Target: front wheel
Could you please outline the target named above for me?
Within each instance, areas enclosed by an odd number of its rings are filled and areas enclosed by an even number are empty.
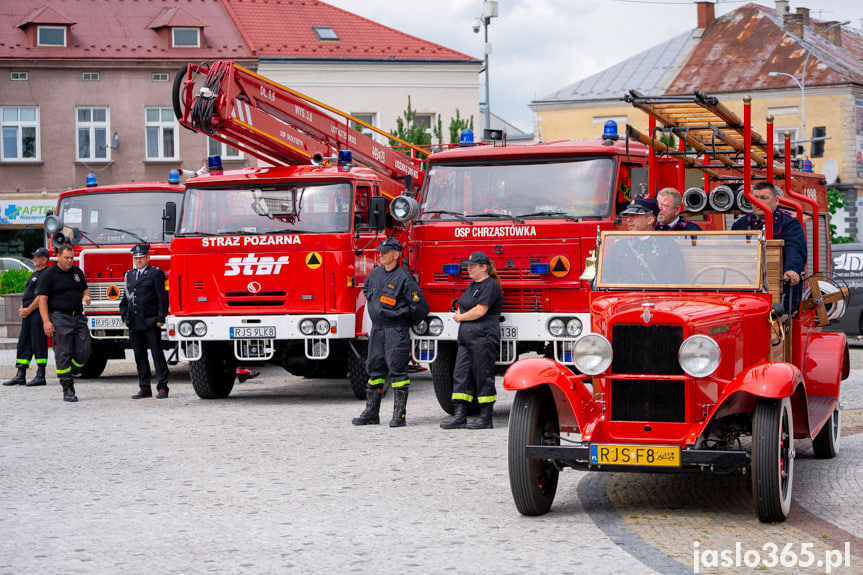
[[[202,399],[219,399],[228,397],[232,390],[235,381],[238,362],[235,357],[231,345],[218,342],[202,342],[202,352],[201,359],[190,363],[190,376],[193,387],[197,395]]]
[[[102,345],[97,343],[97,340],[91,340],[91,353],[87,361],[81,369],[81,377],[87,379],[95,379],[100,377],[106,367],[108,359],[108,355],[107,351]]]
[[[366,362],[368,351],[368,342],[364,340],[358,340],[353,342],[353,349],[347,349],[348,365],[348,373],[351,389],[357,399],[366,399],[368,376],[366,368]]]
[[[454,406],[452,398],[453,390],[453,376],[458,348],[456,342],[440,342],[438,346],[438,350],[436,358],[430,365],[436,399],[443,410],[451,416],[454,412]],[[472,403],[468,405],[468,414],[475,414],[479,412],[479,405],[475,397]]]
[[[559,445],[559,423],[553,395],[547,386],[517,391],[511,410],[508,433],[508,461],[510,485],[515,504],[519,512],[524,515],[533,516],[545,514],[551,508],[556,492],[559,474],[559,469],[554,461],[528,458],[525,449],[527,445]]]
[[[821,429],[813,440],[813,450],[816,458],[823,459],[827,459],[834,458],[838,454],[841,434],[841,410],[838,404],[833,411],[830,418]]]
[[[794,457],[793,432],[793,416],[789,398],[774,399],[760,398],[757,400],[752,425],[752,477],[753,493],[757,515],[762,522],[783,522],[790,512],[792,493]]]

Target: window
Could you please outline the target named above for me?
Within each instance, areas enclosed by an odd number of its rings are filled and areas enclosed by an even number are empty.
[[[100,81],[100,73],[98,72],[83,72],[82,75],[82,80],[85,81]]]
[[[200,47],[200,28],[172,28],[173,47]]]
[[[153,82],[168,82],[169,80],[169,74],[167,73],[153,73],[151,78]]]
[[[2,128],[2,138],[0,146],[2,150],[2,160],[6,161],[29,160],[39,160],[39,145],[38,136],[39,130],[38,107],[33,106],[25,107],[4,106],[0,111],[0,128]]]
[[[219,155],[224,160],[241,160],[245,158],[242,152],[231,146],[214,139],[208,137],[208,156]]]
[[[108,107],[80,107],[76,109],[77,161],[102,160],[108,159],[107,136],[109,127],[108,122]]]
[[[176,141],[178,126],[171,107],[164,108],[147,108],[145,125],[146,137],[146,160],[178,160],[178,155]]]
[[[339,39],[338,35],[335,32],[332,27],[322,26],[314,26],[313,29],[317,37],[321,41],[338,41]]]
[[[421,114],[417,113],[414,118],[414,122],[413,122],[415,126],[420,126],[424,129],[425,133],[431,135],[432,133],[432,127],[434,123],[434,114]]]
[[[37,33],[37,46],[53,46],[66,47],[66,28],[61,26],[38,26]]]
[[[14,71],[10,73],[10,80],[15,81],[29,81],[29,72],[14,72]]]
[[[375,113],[352,113],[351,115],[357,119],[370,125],[375,126]],[[360,124],[354,124],[352,127],[358,131],[368,136],[372,136],[374,135],[373,131],[366,127]]]

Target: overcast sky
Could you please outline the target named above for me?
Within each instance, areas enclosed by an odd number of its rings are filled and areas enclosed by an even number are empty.
[[[530,102],[615,64],[673,36],[695,28],[697,21],[697,9],[694,2],[686,0],[499,0],[499,17],[492,20],[488,29],[492,52],[490,58],[490,98],[492,112],[528,132],[533,131],[533,115],[528,106]],[[321,0],[388,26],[480,59],[483,55],[483,33],[473,34],[472,22],[482,14],[483,0]],[[863,3],[859,0],[808,0],[804,3],[791,0],[791,12],[798,7],[809,7],[813,18],[840,21],[851,20],[852,27],[863,28]],[[716,7],[716,15],[720,16],[746,3],[739,0],[720,1]],[[774,8],[776,2],[763,0],[759,3]]]

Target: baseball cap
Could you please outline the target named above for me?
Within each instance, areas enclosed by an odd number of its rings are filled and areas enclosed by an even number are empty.
[[[472,253],[469,259],[462,260],[462,265],[474,264],[479,265],[487,265],[491,264],[491,261],[486,254],[480,251],[477,251]]]
[[[44,247],[40,247],[32,253],[32,257],[46,257],[46,258],[50,257],[50,254],[48,250]]]

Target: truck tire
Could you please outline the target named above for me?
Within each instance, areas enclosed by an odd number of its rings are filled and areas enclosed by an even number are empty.
[[[774,399],[757,398],[752,425],[752,485],[756,511],[761,522],[784,522],[790,511],[792,495],[794,455],[793,454],[793,415],[789,398]]]
[[[97,343],[97,340],[91,340],[91,354],[87,361],[81,370],[81,377],[87,379],[96,379],[104,372],[108,359],[108,355],[107,350]]]
[[[835,457],[839,450],[840,439],[841,435],[841,411],[837,405],[830,418],[825,424],[812,441],[813,449],[816,458],[821,459],[830,459]]]
[[[347,349],[348,365],[348,375],[351,388],[356,398],[362,400],[366,399],[366,394],[368,379],[368,375],[366,369],[366,362],[368,346],[368,341],[354,341],[352,344],[357,353],[352,349]],[[358,352],[360,357],[356,357]]]
[[[453,374],[457,352],[457,344],[453,342],[440,342],[438,346],[438,352],[436,358],[430,365],[436,399],[443,410],[451,415],[455,412],[452,399],[453,387]],[[475,397],[473,401],[468,407],[468,414],[475,414],[479,412],[479,405]]]
[[[236,377],[236,371],[238,363],[230,346],[215,342],[202,342],[202,355],[200,360],[190,362],[190,376],[193,387],[200,399],[219,399],[228,397],[232,390]]]
[[[545,386],[517,391],[512,406],[508,431],[508,468],[511,491],[517,510],[524,515],[533,516],[545,514],[550,508],[554,500],[558,483],[559,470],[553,461],[528,458],[525,453],[525,445],[559,445],[559,423],[554,399],[549,389]]]

